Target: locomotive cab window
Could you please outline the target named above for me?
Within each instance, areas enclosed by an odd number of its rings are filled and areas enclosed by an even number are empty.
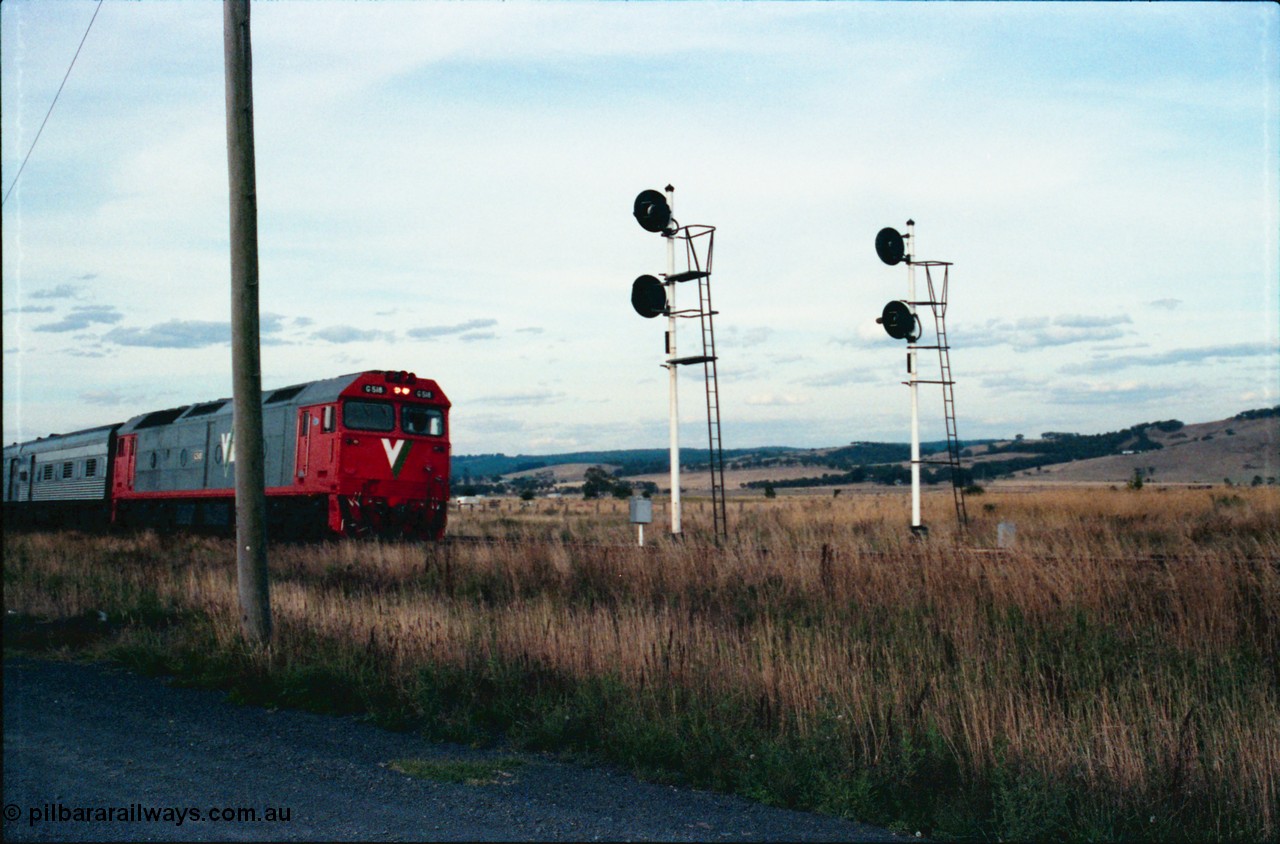
[[[347,400],[343,406],[343,422],[348,429],[387,432],[394,430],[395,424],[394,407],[389,403],[385,402],[358,400]]]
[[[440,409],[421,405],[405,404],[401,410],[401,428],[404,433],[413,435],[442,436],[444,432],[444,414]]]

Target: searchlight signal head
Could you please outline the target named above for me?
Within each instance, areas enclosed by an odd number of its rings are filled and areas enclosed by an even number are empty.
[[[671,222],[671,210],[663,193],[656,190],[644,190],[636,197],[633,213],[641,227],[650,232],[659,233],[667,230]]]
[[[887,227],[880,230],[876,237],[875,244],[876,252],[882,261],[891,266],[899,263],[905,258],[905,244],[903,236],[894,228]]]
[[[876,319],[877,323],[882,324],[889,336],[895,339],[905,339],[913,344],[921,335],[920,323],[917,316],[913,314],[905,301],[895,300],[887,303],[882,312],[882,316]]]
[[[667,312],[667,297],[665,288],[662,282],[653,275],[641,275],[633,283],[631,298],[632,306],[639,315],[645,318],[654,318]]]

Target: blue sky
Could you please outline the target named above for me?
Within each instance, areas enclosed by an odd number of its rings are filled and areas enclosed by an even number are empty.
[[[1208,420],[1280,401],[1280,179],[1280,12],[1274,3],[460,3],[315,1],[254,3],[252,15],[264,384],[267,388],[371,368],[409,369],[438,380],[453,401],[455,451],[521,453],[666,445],[667,390],[661,320],[641,320],[627,302],[634,277],[666,269],[662,239],[637,227],[630,206],[638,191],[675,184],[678,220],[717,226],[714,279],[725,446],[815,446],[909,438],[903,347],[873,322],[887,300],[906,297],[906,269],[881,264],[872,247],[877,230],[915,219],[919,258],[952,262],[948,321],[961,437],[1111,430],[1148,419]],[[221,3],[108,2],[103,5],[38,145],[3,208],[4,442],[121,420],[141,412],[230,394],[229,253]],[[3,189],[9,189],[95,9],[94,2],[6,0],[1,7]],[[684,443],[705,444],[701,375],[687,367],[680,378]],[[922,388],[922,437],[943,437],[941,392]],[[689,352],[696,333],[685,323],[680,351]]]

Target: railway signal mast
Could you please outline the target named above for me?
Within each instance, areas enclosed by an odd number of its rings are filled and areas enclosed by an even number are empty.
[[[954,395],[945,322],[950,262],[918,260],[913,220],[908,220],[905,235],[890,227],[882,228],[874,240],[877,254],[884,263],[891,266],[905,262],[908,270],[908,299],[889,301],[877,321],[892,338],[908,341],[907,368],[911,400],[911,467],[912,499],[911,532],[922,539],[929,533],[921,518],[920,489],[920,468],[923,463],[942,463],[950,467],[957,518],[962,528],[967,524],[967,515],[964,503],[954,402]],[[948,449],[947,460],[921,460],[920,449],[918,388],[920,383],[937,383],[942,386]],[[922,381],[919,376],[918,349],[937,349],[939,355],[940,377],[937,381]],[[923,333],[916,307],[928,304],[934,316],[936,345],[928,346],[917,345]],[[916,269],[924,266],[929,295],[927,299],[917,300]],[[933,273],[939,269],[942,276],[940,294],[935,288]]]
[[[634,203],[633,214],[641,227],[650,232],[661,234],[666,242],[666,271],[662,280],[652,275],[641,275],[633,281],[631,299],[633,308],[644,318],[668,316],[664,365],[669,371],[669,415],[671,494],[671,534],[678,535],[682,532],[678,416],[678,366],[702,363],[705,377],[712,495],[713,531],[717,538],[727,536],[726,507],[724,497],[723,458],[713,317],[717,312],[712,309],[710,285],[715,226],[699,225],[680,226],[672,215],[674,187],[668,184],[663,192],[652,190],[641,191]],[[677,352],[677,318],[699,318],[703,345],[702,354],[680,357]],[[679,310],[676,305],[676,285],[691,281],[697,282],[699,296],[698,307]],[[686,270],[676,273],[676,240],[685,243]]]

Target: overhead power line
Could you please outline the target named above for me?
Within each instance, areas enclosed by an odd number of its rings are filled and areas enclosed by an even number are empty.
[[[104,0],[98,0],[97,5],[80,43],[48,110],[34,139],[13,181],[0,202],[0,208],[6,200],[17,183],[25,167],[63,89],[85,42]]]

